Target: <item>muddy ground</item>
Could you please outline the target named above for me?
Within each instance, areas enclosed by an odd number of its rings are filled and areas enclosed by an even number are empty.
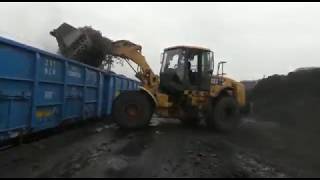
[[[178,121],[162,119],[154,117],[152,121],[152,126],[143,130],[128,132],[118,129],[116,125],[97,121],[80,125],[63,132],[55,133],[42,139],[3,150],[0,153],[0,177],[319,177],[319,173],[312,162],[316,163],[315,157],[309,156],[308,152],[299,153],[295,151],[282,133],[280,126],[272,122],[260,121],[249,117],[243,118],[240,128],[232,134],[222,134],[211,131],[202,126],[194,128],[183,127]]]

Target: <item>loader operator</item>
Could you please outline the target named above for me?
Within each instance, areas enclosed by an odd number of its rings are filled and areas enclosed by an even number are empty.
[[[187,61],[187,65],[188,77],[191,84],[192,84],[194,80],[193,76],[194,78],[193,73],[191,69],[191,62],[189,61]]]

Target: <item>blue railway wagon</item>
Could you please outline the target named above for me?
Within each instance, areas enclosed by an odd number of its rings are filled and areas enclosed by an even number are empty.
[[[111,74],[106,74],[104,80],[104,85],[102,111],[103,112],[102,116],[107,117],[111,115],[112,107],[113,100],[123,91],[130,90],[138,90],[139,84],[139,82],[135,80],[124,77],[126,76]]]
[[[16,136],[22,133],[29,133],[55,127],[68,120],[76,121],[91,118],[99,118],[110,115],[114,98],[123,90],[138,90],[138,82],[120,75],[108,73],[81,63],[35,48],[10,40],[0,37],[0,141]]]

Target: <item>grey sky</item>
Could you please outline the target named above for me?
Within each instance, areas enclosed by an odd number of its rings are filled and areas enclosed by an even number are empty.
[[[320,3],[0,3],[0,35],[13,39],[53,52],[57,51],[57,44],[54,38],[49,35],[49,31],[58,26],[64,21],[76,26],[90,25],[99,30],[106,36],[114,40],[121,39],[127,39],[142,45],[144,54],[154,71],[158,74],[160,67],[160,52],[166,47],[179,44],[196,45],[207,47],[214,51],[216,61],[224,60],[228,61],[225,68],[228,75],[238,80],[261,78],[263,75],[284,74],[296,68],[304,66],[320,66],[320,54],[319,50],[320,44]],[[132,77],[133,71],[127,67],[116,66],[115,71]]]

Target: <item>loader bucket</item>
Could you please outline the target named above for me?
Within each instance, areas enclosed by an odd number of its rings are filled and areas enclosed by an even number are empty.
[[[112,42],[111,40],[102,36],[100,32],[93,29],[89,27],[76,28],[66,23],[62,23],[57,29],[55,29],[49,33],[56,38],[59,47],[60,53],[64,56],[95,67],[98,67],[102,65],[102,61],[105,60],[106,55],[111,52]]]

